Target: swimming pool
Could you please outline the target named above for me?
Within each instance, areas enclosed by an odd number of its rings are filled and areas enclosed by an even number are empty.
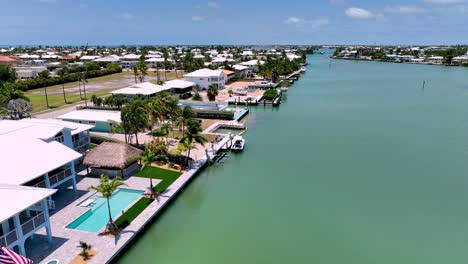
[[[81,202],[81,207],[91,199],[95,200],[88,205],[90,209],[72,222],[66,228],[96,233],[102,229],[108,222],[108,212],[106,198],[96,195],[89,198],[82,203]],[[118,189],[110,198],[110,203],[111,213],[113,218],[118,215],[131,204],[142,196],[145,191],[126,189]]]

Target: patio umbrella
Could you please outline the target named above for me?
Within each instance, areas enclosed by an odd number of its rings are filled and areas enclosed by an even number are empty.
[[[5,247],[0,247],[0,264],[31,264],[34,262],[33,261],[24,257]]]

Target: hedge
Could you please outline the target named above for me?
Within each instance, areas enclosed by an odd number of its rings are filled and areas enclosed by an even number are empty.
[[[20,90],[24,91],[62,84],[62,82],[65,83],[74,82],[79,80],[81,76],[81,73],[71,73],[65,76],[64,75],[64,80],[60,77],[38,78],[26,80],[20,80],[15,83],[15,87]],[[111,67],[99,70],[95,70],[86,72],[86,78],[93,78],[122,72],[121,67]]]
[[[274,99],[278,94],[278,91],[275,89],[269,89],[264,92],[263,97],[264,99],[270,101]]]
[[[153,200],[149,198],[144,197],[139,200],[131,207],[120,216],[114,223],[120,228],[125,228],[142,212],[153,202]]]
[[[198,118],[214,119],[229,120],[233,120],[234,118],[234,112],[230,111],[214,110],[207,110],[195,109],[194,111],[197,115]]]

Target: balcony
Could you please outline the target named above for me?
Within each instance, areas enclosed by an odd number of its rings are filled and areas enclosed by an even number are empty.
[[[73,148],[76,149],[83,147],[87,145],[88,145],[89,142],[87,138],[83,138],[73,141]]]
[[[46,221],[45,216],[46,215],[42,212],[27,221],[23,224],[22,223],[21,228],[23,235],[27,235],[32,232],[36,231],[37,229],[41,228]],[[0,237],[0,247],[7,247],[15,243],[19,238],[18,234],[17,229],[14,229],[5,235]]]
[[[18,240],[18,235],[16,229],[14,229],[5,235],[0,237],[0,247],[6,247],[14,243]]]
[[[66,178],[72,175],[72,172],[70,168],[66,168],[68,169],[63,170],[58,173],[53,175],[49,175],[49,178],[50,186],[54,186],[56,184],[60,182]]]
[[[37,215],[23,224],[21,226],[22,231],[25,235],[39,228],[46,222],[45,215],[43,212]]]

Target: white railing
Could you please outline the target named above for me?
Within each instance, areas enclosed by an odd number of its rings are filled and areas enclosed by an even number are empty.
[[[27,234],[35,230],[40,227],[41,227],[41,225],[45,223],[46,219],[45,218],[45,214],[42,212],[26,222],[25,223],[21,225],[21,229],[23,233],[23,234]]]
[[[82,147],[88,144],[88,139],[86,138],[81,138],[81,139],[74,141],[73,142],[73,146],[75,149],[81,147]]]
[[[49,175],[49,180],[50,186],[52,186],[63,180],[68,177],[72,175],[71,169],[69,168],[66,169],[54,175],[50,176]]]
[[[36,211],[43,211],[44,209],[42,205],[42,202],[39,202],[30,207],[29,210]],[[53,200],[47,200],[47,205],[49,210],[55,210],[56,206],[55,205],[55,201]]]
[[[0,237],[0,247],[6,247],[12,244],[18,240],[18,235],[16,231],[16,229],[13,230],[3,236]]]

